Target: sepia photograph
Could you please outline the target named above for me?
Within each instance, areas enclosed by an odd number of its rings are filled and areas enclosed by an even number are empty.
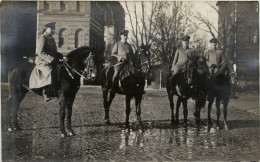
[[[1,93],[1,144],[0,161],[105,161],[260,161],[259,71],[259,1],[253,1],[148,1],[90,1],[78,0],[52,1],[0,0],[0,25]]]

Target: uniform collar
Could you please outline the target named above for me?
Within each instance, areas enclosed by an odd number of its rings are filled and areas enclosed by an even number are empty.
[[[51,38],[53,36],[51,34],[45,33],[42,35],[48,38]]]

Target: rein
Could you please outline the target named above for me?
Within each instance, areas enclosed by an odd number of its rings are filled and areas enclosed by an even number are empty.
[[[85,72],[81,70],[82,74],[72,67],[64,60],[63,63],[64,66],[69,75],[72,79],[74,79],[73,75],[71,73],[68,68],[70,68],[72,70],[81,77],[82,77],[84,73]]]
[[[90,68],[89,65],[89,61],[91,53],[90,53],[88,57],[87,58],[85,64],[86,62],[86,67],[85,69],[87,70],[82,71],[84,70],[78,70],[72,67],[64,60],[63,59],[63,64],[66,70],[71,78],[74,79],[74,78],[70,71],[68,70],[70,69],[75,72],[75,73],[81,77],[83,76],[84,78],[84,74],[89,74],[91,69],[92,70],[95,68]]]

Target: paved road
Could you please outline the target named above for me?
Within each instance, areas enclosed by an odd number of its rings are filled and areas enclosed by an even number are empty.
[[[170,122],[170,110],[166,92],[162,91],[147,90],[142,103],[142,112],[141,116],[144,123],[140,126],[134,123],[135,119],[134,102],[131,103],[133,109],[130,116],[130,129],[124,129],[124,96],[117,95],[111,107],[110,114],[111,125],[107,126],[103,124],[103,118],[104,114],[101,95],[101,89],[96,87],[82,87],[77,95],[73,110],[72,122],[76,136],[64,139],[60,138],[59,129],[59,120],[58,103],[56,99],[45,104],[40,97],[29,92],[22,104],[18,114],[19,122],[23,130],[15,133],[2,132],[2,156],[4,161],[29,161],[33,160],[42,161],[50,160],[61,161],[114,160],[118,161],[149,160],[210,160],[260,160],[260,147],[259,142],[260,138],[259,119],[259,101],[258,94],[238,94],[239,99],[231,100],[228,110],[228,125],[230,130],[225,130],[223,126],[217,127],[215,123],[212,127],[207,125],[207,109],[203,108],[201,113],[202,123],[199,127],[195,125],[193,114],[193,102],[189,101],[189,122],[186,128],[182,126],[182,120],[180,125],[172,125]],[[2,106],[6,100],[6,88],[2,86]],[[212,118],[216,119],[215,112],[215,107],[212,110]],[[180,113],[180,119],[183,119],[182,113]]]

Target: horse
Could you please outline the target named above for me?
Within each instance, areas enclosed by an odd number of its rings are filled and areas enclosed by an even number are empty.
[[[145,82],[145,77],[148,72],[149,72],[150,68],[149,59],[150,53],[148,48],[144,48],[142,45],[141,49],[136,51],[134,55],[133,64],[135,71],[135,72],[121,82],[122,81],[117,81],[116,92],[110,90],[112,87],[112,79],[114,72],[114,66],[112,65],[105,67],[102,71],[102,83],[103,101],[103,105],[105,110],[105,114],[104,119],[105,124],[110,124],[109,113],[110,106],[117,92],[117,94],[125,95],[126,110],[125,111],[126,115],[125,124],[128,128],[129,124],[129,117],[131,109],[130,106],[130,102],[133,97],[135,98],[137,121],[140,125],[141,123],[141,102],[144,90]],[[108,95],[109,93],[109,97],[108,99]]]
[[[80,80],[81,76],[95,81],[97,74],[97,58],[91,51],[89,47],[84,46],[70,52],[67,56],[67,61],[64,60],[62,65],[57,66],[56,71],[58,78],[55,88],[57,92],[59,101],[60,132],[62,137],[74,136],[75,134],[71,127],[72,106],[76,95],[80,87]],[[35,64],[24,61],[21,65],[16,67],[8,73],[8,80],[9,96],[8,100],[6,104],[7,116],[7,131],[14,131],[21,129],[18,123],[17,117],[17,113],[20,105],[28,91],[32,91],[41,96],[42,89],[29,89],[29,77]],[[65,110],[68,110],[66,115],[67,119],[67,128],[69,133],[67,134],[64,127]]]
[[[172,83],[170,79],[170,74],[169,74],[166,85],[166,89],[168,94],[168,98],[170,103],[171,113],[171,121],[174,125],[179,123],[179,108],[182,102],[183,107],[184,121],[184,125],[187,125],[187,118],[188,114],[187,103],[188,99],[191,98],[195,100],[195,110],[194,115],[196,118],[196,123],[200,123],[200,109],[205,106],[206,100],[206,91],[205,86],[204,84],[207,79],[207,66],[206,61],[201,58],[198,56],[191,58],[186,62],[186,69],[178,74],[178,75],[175,86],[170,86]],[[177,101],[175,119],[174,118],[174,103],[173,96],[177,94]]]
[[[229,63],[226,59],[225,61],[221,66],[218,72],[212,77],[208,80],[208,85],[207,87],[209,92],[208,95],[208,101],[209,99],[208,108],[208,123],[210,124],[212,123],[211,118],[211,110],[215,97],[216,99],[217,119],[217,124],[219,124],[220,112],[220,106],[221,100],[223,101],[223,105],[224,123],[225,129],[229,130],[228,129],[227,122],[227,108],[231,91],[231,77],[230,75],[231,71]]]

